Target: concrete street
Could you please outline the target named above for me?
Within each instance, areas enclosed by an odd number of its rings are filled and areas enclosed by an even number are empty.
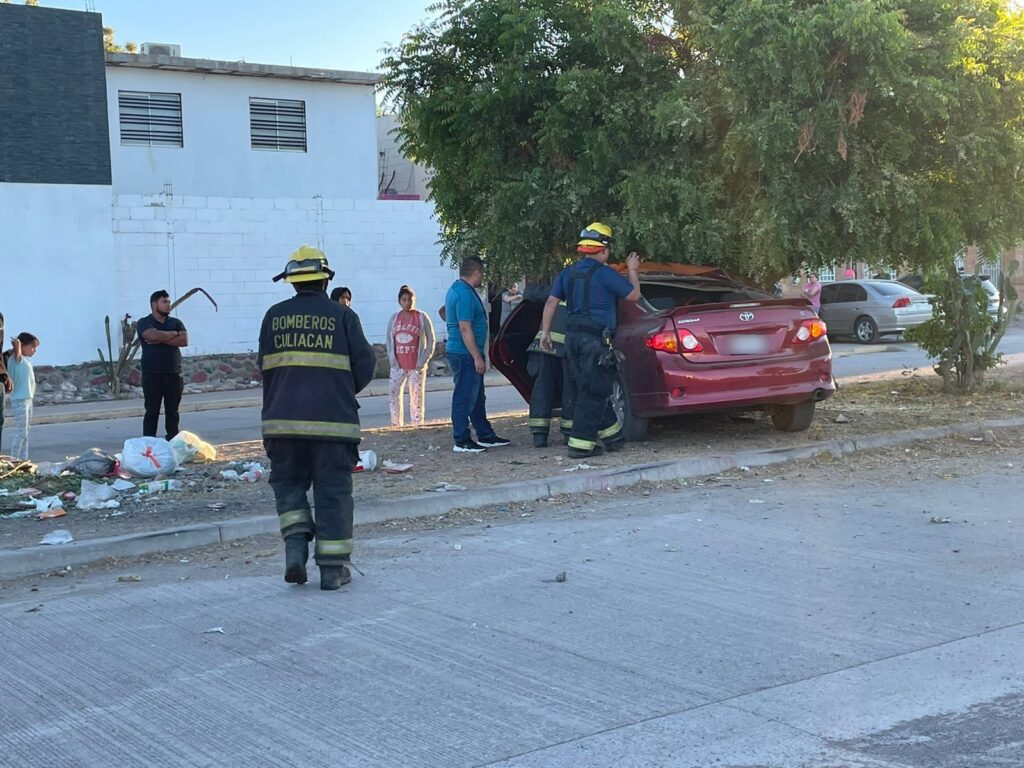
[[[68,455],[76,455],[93,446],[118,451],[126,438],[139,435],[142,417],[37,425],[31,431],[32,456],[36,460],[59,460]],[[919,367],[930,374],[926,356],[913,343],[885,341],[871,347],[846,343],[834,343],[834,373],[841,381],[848,378]],[[202,411],[182,414],[182,426],[217,444],[260,439],[259,408],[250,407]],[[525,411],[525,403],[512,386],[488,386],[487,393],[489,414]],[[367,427],[387,426],[389,422],[387,397],[360,398],[362,424]],[[427,393],[427,417],[436,420],[447,420],[450,409],[451,392],[443,391]],[[1024,354],[1024,327],[1016,326],[1006,335],[1000,349],[1007,356]],[[222,393],[225,398],[253,397],[259,392]]]
[[[280,541],[269,538],[142,563],[7,584],[0,592],[0,639],[5,655],[0,681],[0,742],[5,764],[24,766],[530,766],[667,766],[741,768],[975,768],[1024,764],[1024,610],[1022,606],[1024,514],[1017,487],[1021,459],[1019,447],[972,462],[983,470],[972,475],[959,455],[917,457],[916,449],[871,466],[858,456],[838,467],[797,466],[677,487],[579,498],[568,505],[542,504],[462,527],[360,529],[356,562],[366,574],[337,594],[281,582]],[[902,466],[896,477],[882,484],[878,465]]]

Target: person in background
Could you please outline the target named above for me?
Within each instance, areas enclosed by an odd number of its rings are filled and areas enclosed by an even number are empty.
[[[818,279],[818,275],[814,273],[809,273],[807,282],[802,289],[803,294],[810,302],[815,312],[820,312],[820,296],[822,287]]]
[[[401,309],[389,318],[386,335],[386,347],[390,368],[389,399],[391,426],[404,426],[403,390],[407,381],[409,386],[410,417],[413,426],[420,426],[424,418],[426,367],[434,352],[436,341],[433,326],[429,316],[415,308],[415,293],[408,285],[402,285],[398,294],[398,302]]]
[[[164,411],[166,439],[171,440],[179,431],[179,407],[183,390],[183,381],[181,375],[181,348],[188,346],[188,333],[181,321],[170,317],[171,304],[168,292],[160,289],[150,296],[151,314],[140,319],[135,327],[142,350],[141,369],[145,411],[143,429],[143,436],[156,436],[162,402]]]
[[[472,255],[461,262],[459,279],[455,281],[446,294],[444,314],[448,336],[446,350],[454,381],[452,400],[453,452],[462,453],[480,453],[490,448],[507,446],[511,441],[497,436],[486,415],[484,376],[486,363],[483,352],[487,337],[487,313],[477,290],[483,284],[484,272],[483,260]],[[477,441],[472,440],[470,422],[476,431]]]
[[[40,343],[39,339],[31,333],[21,333],[12,340],[12,349],[3,353],[4,364],[12,383],[11,396],[11,419],[13,423],[13,435],[11,455],[18,460],[28,460],[29,435],[35,390],[35,378],[33,366],[30,360],[34,355]]]
[[[518,282],[513,282],[506,291],[502,293],[501,298],[502,303],[500,317],[500,326],[504,325],[507,319],[515,308],[523,301],[523,296],[520,292]]]
[[[13,385],[7,372],[5,364],[4,356],[0,353],[0,444],[2,444],[2,433],[4,421],[4,407],[7,394],[11,392]],[[4,338],[4,319],[2,313],[0,313],[0,352],[3,348]],[[3,450],[0,450],[1,455]]]
[[[333,289],[330,295],[330,300],[342,303],[345,306],[350,308],[352,301],[352,294],[350,289],[344,285]]]

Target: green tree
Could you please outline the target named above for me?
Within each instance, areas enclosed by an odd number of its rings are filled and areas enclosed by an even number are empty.
[[[889,266],[935,264],[969,242],[993,252],[1024,238],[1024,22],[1005,0],[675,0],[444,0],[432,7],[437,19],[412,31],[383,61],[385,95],[400,112],[403,150],[435,170],[432,186],[448,259],[483,252],[501,274],[550,272],[566,259],[580,227],[595,218],[617,227],[623,245],[659,259],[714,264],[765,283],[801,268],[854,260]]]

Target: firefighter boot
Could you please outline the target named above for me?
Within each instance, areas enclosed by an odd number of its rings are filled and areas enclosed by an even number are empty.
[[[535,448],[544,448],[548,446],[548,435],[545,433],[533,433],[533,444]]]
[[[347,567],[343,565],[333,566],[326,566],[320,566],[320,589],[327,591],[336,590],[351,581],[351,575]]]
[[[306,563],[308,559],[308,539],[306,534],[294,534],[285,538],[286,552],[286,569],[284,579],[287,583],[300,584],[305,584],[308,580],[306,568]]]

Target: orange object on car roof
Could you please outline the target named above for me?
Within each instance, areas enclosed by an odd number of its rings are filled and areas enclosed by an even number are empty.
[[[638,269],[641,274],[666,274],[686,276],[698,276],[712,278],[728,279],[729,275],[719,268],[710,266],[675,263],[641,262]],[[622,274],[626,274],[627,268],[625,263],[610,264],[613,269]]]

